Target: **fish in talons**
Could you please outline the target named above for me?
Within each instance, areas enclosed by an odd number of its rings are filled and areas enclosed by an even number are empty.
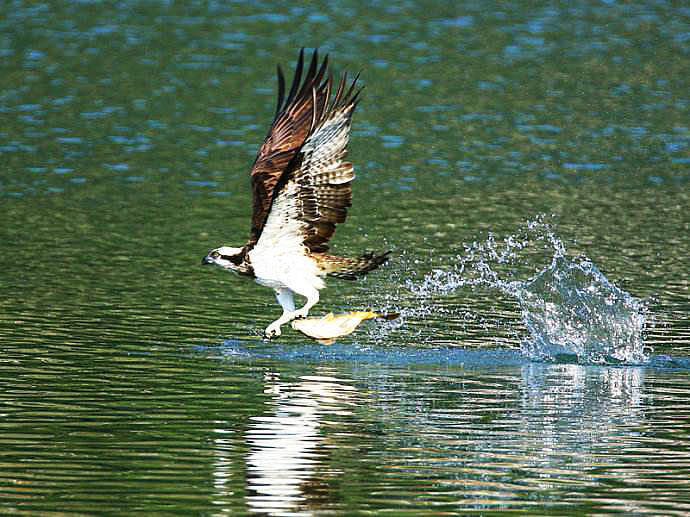
[[[299,331],[305,335],[319,341],[320,343],[328,345],[334,343],[337,338],[349,335],[357,328],[362,321],[374,319],[396,320],[401,314],[393,312],[389,313],[384,313],[369,311],[354,311],[340,314],[329,313],[321,317],[312,317],[292,320],[291,323],[292,328]]]

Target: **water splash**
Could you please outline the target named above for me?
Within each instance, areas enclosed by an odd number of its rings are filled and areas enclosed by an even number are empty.
[[[530,357],[542,359],[558,358],[567,360],[570,355],[579,362],[594,363],[641,363],[647,361],[643,337],[647,315],[647,308],[642,302],[614,285],[587,259],[571,260],[563,256],[555,256],[550,266],[524,285],[518,294],[523,320],[530,333],[530,339],[523,343],[523,351]]]
[[[586,257],[572,258],[567,256],[565,245],[554,233],[549,225],[540,218],[528,223],[515,234],[498,242],[492,234],[484,242],[476,242],[466,246],[464,255],[448,270],[436,270],[426,275],[421,282],[407,286],[417,297],[428,298],[433,294],[448,294],[460,288],[497,289],[518,302],[523,322],[529,333],[521,347],[523,354],[534,360],[551,360],[589,364],[608,364],[615,363],[640,364],[649,360],[643,337],[645,327],[652,324],[645,304],[616,286]],[[550,254],[550,265],[535,267],[536,258],[548,260]],[[526,273],[527,280],[518,279]]]

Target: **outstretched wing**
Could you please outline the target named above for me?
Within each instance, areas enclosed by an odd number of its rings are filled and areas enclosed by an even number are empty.
[[[347,94],[343,95],[346,77],[341,81],[336,95],[322,122],[307,139],[300,152],[300,164],[292,179],[298,186],[297,199],[297,211],[294,216],[308,225],[303,231],[303,242],[312,252],[323,252],[328,249],[327,243],[335,231],[336,224],[344,222],[347,215],[347,208],[351,206],[352,196],[351,182],[356,177],[352,164],[344,161],[351,125],[351,118],[357,102],[357,93],[353,94],[354,81]]]
[[[253,197],[253,209],[251,230],[248,245],[253,246],[258,240],[265,224],[276,193],[276,188],[308,136],[313,129],[315,120],[320,120],[323,115],[324,100],[330,95],[330,80],[323,80],[328,64],[328,57],[318,67],[318,52],[314,51],[310,65],[303,80],[302,75],[304,67],[304,48],[300,52],[292,83],[287,98],[285,98],[285,81],[280,65],[277,70],[279,86],[277,107],[275,117],[263,144],[260,149],[251,172],[251,181]]]
[[[346,91],[347,77],[343,75],[335,94],[331,95],[332,78],[328,78],[320,92],[317,87],[312,88],[312,100],[314,119],[305,141],[292,160],[276,185],[274,199],[259,243],[286,248],[306,246],[312,252],[325,252],[328,248],[327,243],[335,231],[336,224],[344,222],[352,199],[351,181],[356,177],[352,165],[344,161],[351,125],[351,118],[357,103],[359,91],[355,91],[356,77]]]

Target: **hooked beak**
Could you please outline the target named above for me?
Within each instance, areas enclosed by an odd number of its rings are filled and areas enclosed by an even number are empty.
[[[214,263],[212,259],[207,255],[208,256],[203,257],[201,261],[201,265],[209,265]]]

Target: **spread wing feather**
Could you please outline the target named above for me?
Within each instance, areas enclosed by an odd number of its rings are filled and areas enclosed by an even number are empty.
[[[306,246],[311,252],[325,252],[328,248],[327,243],[335,231],[336,224],[344,222],[352,199],[351,181],[356,177],[352,165],[344,161],[350,131],[352,114],[358,101],[359,90],[355,91],[356,76],[347,90],[347,75],[343,75],[333,96],[332,77],[324,78],[327,66],[327,57],[320,66],[315,52],[305,78],[302,83],[303,50],[299,58],[290,92],[283,103],[284,81],[279,71],[279,86],[278,107],[273,125],[259,153],[252,172],[252,182],[254,197],[254,209],[249,246],[256,244],[261,237],[265,243],[289,240],[294,244]]]
[[[348,141],[352,114],[355,104],[349,102],[344,105],[337,105],[330,111],[329,116],[308,138],[301,151],[301,160],[299,168],[295,171],[293,180],[300,186],[298,194],[300,210],[294,216],[308,224],[303,233],[304,244],[313,252],[323,252],[327,250],[326,244],[334,233],[336,224],[344,222],[347,214],[347,208],[351,206],[352,196],[351,181],[356,177],[351,164],[343,161]]]
[[[276,188],[315,125],[315,120],[322,119],[330,91],[330,80],[323,80],[328,64],[328,57],[318,67],[318,55],[316,50],[303,80],[302,76],[304,67],[304,48],[300,53],[292,83],[287,98],[284,98],[285,82],[282,70],[278,66],[278,78],[279,88],[276,112],[273,122],[256,158],[252,169],[251,178],[253,201],[252,222],[248,246],[255,244],[260,236],[276,192]]]

